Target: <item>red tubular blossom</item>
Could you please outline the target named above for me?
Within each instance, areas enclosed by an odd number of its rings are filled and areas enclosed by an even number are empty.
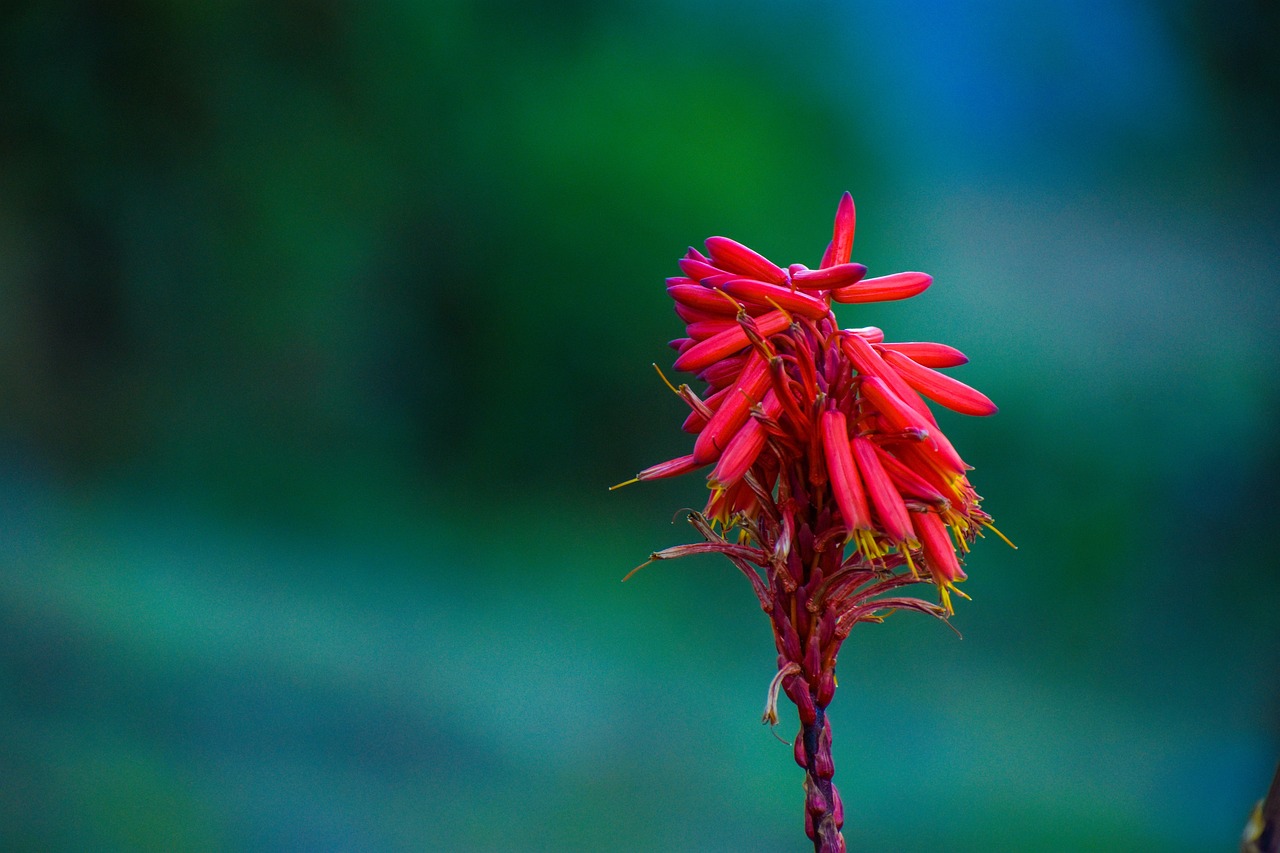
[[[800,271],[793,273],[791,279],[796,288],[808,290],[827,290],[850,286],[861,280],[866,275],[867,269],[864,265],[856,263],[842,263],[834,266],[826,266],[818,270]]]
[[[861,393],[874,407],[876,412],[882,417],[896,430],[904,432],[917,429],[931,438],[936,429],[932,425],[921,417],[920,413],[892,392],[883,380],[876,376],[863,375],[860,386]]]
[[[686,372],[695,372],[707,367],[722,358],[735,354],[748,346],[750,341],[746,331],[739,326],[699,342],[681,354],[674,364],[676,370]],[[766,337],[786,329],[791,323],[791,319],[784,311],[773,311],[755,319],[756,328],[759,334]]]
[[[677,304],[711,314],[733,317],[738,310],[733,302],[714,290],[692,282],[688,279],[676,279],[682,283],[668,285],[667,292]]]
[[[914,499],[939,506],[949,505],[950,499],[924,477],[906,465],[892,454],[877,447],[879,458],[883,468],[893,482],[895,488],[902,497]]]
[[[824,268],[846,264],[850,260],[856,225],[856,212],[854,202],[850,193],[846,192],[842,196],[838,204],[833,227],[833,236],[822,259],[820,266]]]
[[[947,532],[946,525],[937,514],[930,512],[912,514],[912,520],[920,541],[926,564],[937,581],[941,584],[949,585],[957,581],[964,580],[966,576],[961,567],[951,539]]]
[[[714,263],[723,270],[740,274],[775,284],[784,284],[788,280],[785,271],[758,253],[742,244],[728,238],[716,236],[707,238],[705,242]]]
[[[909,298],[919,294],[929,287],[933,278],[927,274],[918,272],[904,272],[876,278],[866,279],[851,285],[831,291],[832,300],[843,303],[864,303],[899,300]]]
[[[687,324],[716,320],[727,320],[732,321],[733,314],[714,313],[691,307],[676,300],[673,304],[674,311],[679,318]]]
[[[752,351],[737,383],[725,397],[695,442],[693,453],[694,460],[704,464],[716,461],[734,436],[747,420],[752,406],[760,401],[770,381],[767,361],[755,351]]]
[[[927,424],[934,424],[933,416],[927,405],[915,390],[911,388],[866,340],[860,335],[842,335],[841,345],[845,353],[859,373],[865,376],[873,376],[882,380],[891,392],[917,412]]]
[[[723,283],[720,287],[724,292],[746,303],[766,307],[773,307],[783,309],[811,319],[822,319],[830,313],[828,305],[822,300],[802,292],[748,278],[735,278]]]
[[[900,353],[918,364],[933,368],[940,368],[959,366],[968,363],[967,355],[957,349],[940,343],[924,342],[894,342],[890,343],[880,343],[877,349],[883,355],[885,351],[890,350]]]
[[[855,463],[847,430],[847,421],[843,412],[829,409],[823,412],[820,421],[822,445],[831,487],[850,535],[856,530],[872,530],[872,525],[866,495]]]
[[[854,437],[852,444],[853,454],[872,504],[888,539],[896,545],[911,539],[911,523],[905,502],[884,469],[876,446],[868,438]]]
[[[682,259],[678,263],[682,271],[691,279],[698,282],[724,273],[725,271],[717,268],[708,261],[699,259],[686,258]]]
[[[967,385],[927,367],[921,365],[904,355],[888,349],[884,354],[885,361],[899,372],[908,385],[938,403],[960,413],[976,416],[990,416],[998,409],[991,400],[980,392]]]
[[[706,426],[708,418],[703,416],[699,411],[695,410],[686,418],[682,426],[684,432],[695,434],[699,433]],[[704,407],[713,413],[717,410],[727,395],[733,390],[729,387],[725,387],[707,396],[703,403]]]
[[[697,374],[698,378],[706,382],[710,386],[716,388],[722,388],[732,383],[733,379],[737,377],[745,360],[745,356],[734,356],[717,361]]]
[[[758,417],[750,417],[729,442],[709,478],[709,482],[713,488],[724,488],[739,481],[755,461],[765,446],[768,436],[765,426]],[[780,411],[781,407],[773,391],[767,391],[761,404],[764,415],[770,418],[776,418]]]
[[[696,462],[691,454],[651,466],[643,470],[636,476],[636,480],[643,481],[678,476],[697,470],[705,464]]]
[[[704,320],[688,323],[686,328],[687,334],[696,341],[703,341],[716,335],[739,327],[738,321],[731,318],[721,318],[719,319]]]
[[[862,338],[868,342],[873,344],[882,342],[885,337],[883,330],[878,327],[872,326],[853,328],[846,331]]]

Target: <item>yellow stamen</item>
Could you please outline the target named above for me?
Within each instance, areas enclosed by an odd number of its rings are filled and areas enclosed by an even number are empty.
[[[677,396],[681,396],[679,390],[670,382],[657,364],[653,363],[653,367],[660,377],[665,385]]]
[[[631,479],[609,487],[608,491],[613,491],[619,489],[628,485],[633,484],[639,482],[639,478],[633,478]]]
[[[856,542],[857,550],[870,560],[874,560],[885,555],[887,551],[881,548],[876,541],[872,531],[864,529],[855,529],[850,533],[846,542],[851,541]]]
[[[1010,547],[1017,551],[1017,546],[1013,543],[992,524],[988,522],[983,525],[991,530]]]
[[[902,543],[899,547],[900,551],[904,555],[911,572],[913,578],[918,580],[920,576],[918,571],[911,556],[910,549],[906,543]]]

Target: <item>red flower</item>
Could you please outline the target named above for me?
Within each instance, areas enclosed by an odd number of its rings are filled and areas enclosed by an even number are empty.
[[[692,409],[683,429],[696,435],[691,453],[644,470],[636,480],[675,476],[714,464],[706,479],[711,491],[704,511],[689,517],[705,541],[654,553],[655,560],[702,552],[722,553],[747,576],[773,625],[779,665],[765,719],[777,720],[773,704],[780,688],[798,705],[802,727],[796,742],[796,759],[806,770],[806,824],[818,850],[842,850],[842,809],[831,781],[830,730],[824,713],[834,691],[836,658],[842,641],[857,621],[879,621],[893,609],[912,609],[945,618],[952,613],[950,594],[965,577],[961,564],[971,542],[992,524],[967,478],[968,467],[941,431],[925,398],[964,414],[991,415],[997,408],[984,394],[936,370],[966,363],[964,354],[940,343],[886,342],[879,328],[841,329],[830,305],[904,299],[922,293],[933,281],[924,273],[908,272],[867,279],[865,266],[850,262],[855,220],[853,200],[846,192],[838,205],[832,239],[816,271],[795,263],[784,269],[747,247],[722,236],[706,239],[706,255],[691,248],[679,264],[685,276],[668,279],[667,289],[686,328],[674,366],[706,382],[702,395],[685,385],[673,389]],[[922,580],[921,569],[938,588],[941,605],[893,595],[896,589]]]

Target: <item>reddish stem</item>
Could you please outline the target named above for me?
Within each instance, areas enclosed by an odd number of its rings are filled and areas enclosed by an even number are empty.
[[[824,707],[818,706],[813,724],[802,724],[800,735],[804,746],[804,768],[806,772],[805,784],[806,832],[814,844],[815,853],[844,853],[847,849],[841,830],[843,822],[843,807],[838,793],[832,781],[834,770],[831,748],[831,731]]]

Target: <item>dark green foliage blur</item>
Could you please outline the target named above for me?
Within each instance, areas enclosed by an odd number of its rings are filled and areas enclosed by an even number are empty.
[[[972,358],[954,373],[1001,404],[994,419],[941,418],[1015,553],[991,537],[975,548],[953,632],[903,613],[847,642],[831,719],[853,850],[1230,850],[1280,756],[1280,570],[1272,540],[1280,407],[1280,167],[1280,16],[1266,3],[856,4],[388,2],[301,0],[277,3],[8,2],[0,13],[0,849],[803,850],[800,771],[757,719],[775,663],[767,625],[731,567],[706,559],[651,566],[623,586],[617,581],[652,550],[690,539],[678,512],[706,499],[697,477],[604,491],[647,465],[688,452],[681,408],[649,366],[668,368],[679,326],[662,286],[687,246],[723,233],[781,262],[817,263],[846,188],[859,204],[855,256],[875,275],[920,268],[935,286],[910,302],[837,309],[847,325],[882,325],[891,339],[943,340]]]

